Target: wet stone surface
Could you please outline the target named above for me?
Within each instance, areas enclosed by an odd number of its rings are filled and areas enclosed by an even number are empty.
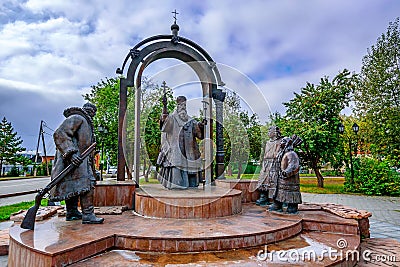
[[[113,250],[72,265],[71,266],[80,266],[84,267],[99,266],[177,266],[266,266],[271,264],[284,265],[296,265],[300,264],[306,266],[324,266],[333,262],[322,252],[325,250],[334,249],[336,241],[342,235],[326,234],[305,233],[290,239],[273,244],[245,249],[223,251],[192,253],[169,253],[143,252],[123,250]],[[316,252],[315,258],[309,261],[297,260],[293,259],[292,256],[288,256],[290,251],[297,251],[300,255],[305,252],[313,251]],[[357,242],[349,239],[347,244],[351,247],[354,246]],[[277,253],[281,253],[278,258]],[[324,239],[325,243],[321,243]]]

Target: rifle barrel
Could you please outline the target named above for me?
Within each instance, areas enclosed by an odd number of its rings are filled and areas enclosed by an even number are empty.
[[[44,188],[40,190],[39,191],[35,198],[35,205],[30,208],[27,212],[20,226],[21,228],[25,229],[34,230],[35,221],[36,215],[41,203],[41,201],[45,194],[47,193],[55,186],[71,171],[75,168],[75,165],[71,164],[70,164],[61,172]],[[88,147],[81,155],[82,160],[83,159],[85,158],[95,149],[96,143],[94,143]]]

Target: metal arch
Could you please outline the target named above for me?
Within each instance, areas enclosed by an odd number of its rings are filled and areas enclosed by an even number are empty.
[[[127,74],[127,78],[121,78],[120,87],[120,92],[118,142],[118,169],[117,180],[125,180],[125,156],[123,152],[123,139],[125,139],[125,134],[123,127],[127,106],[127,87],[133,86],[135,76],[138,66],[142,63],[141,67],[136,77],[136,88],[140,90],[141,81],[140,81],[142,73],[147,66],[158,59],[167,58],[176,58],[188,64],[196,73],[201,80],[203,91],[203,96],[213,97],[215,92],[218,92],[217,85],[225,85],[221,80],[220,74],[215,63],[206,51],[198,45],[192,41],[183,37],[179,37],[179,42],[175,44],[171,42],[172,35],[158,35],[146,39],[137,44],[130,52],[125,59],[123,64],[122,69],[117,69],[117,73],[122,74],[125,66],[129,58],[132,58]],[[139,160],[136,151],[140,151],[139,142],[135,142],[135,170],[136,182],[138,185],[138,174]],[[223,148],[223,138],[217,137],[217,147]],[[140,107],[140,94],[137,94],[136,100],[137,101],[136,107]],[[136,130],[140,128],[140,120],[135,119],[135,123],[139,124],[134,126]],[[140,112],[135,110],[135,117],[140,119]],[[135,134],[135,139],[140,138],[139,132]],[[153,41],[141,50],[137,49]],[[188,63],[197,62],[196,67]],[[170,39],[167,41],[153,42],[165,39]],[[211,134],[211,122],[209,125],[209,131]],[[217,109],[217,114],[223,111]],[[221,162],[221,156],[216,160]],[[216,134],[222,136],[222,129],[221,132]],[[217,170],[218,177],[221,171]],[[222,164],[218,161],[217,166]],[[222,156],[222,163],[223,165],[223,154]],[[201,63],[206,62],[207,64]]]
[[[188,65],[193,69],[199,78],[201,82],[206,82],[212,85],[210,89],[214,88],[214,91],[217,87],[217,81],[211,66],[207,63],[205,61],[201,61],[201,55],[196,52],[187,53],[187,48],[182,46],[176,45],[172,51],[170,48],[161,48],[154,51],[144,59],[140,62],[142,63],[141,68],[145,69],[149,65],[153,62],[159,59],[170,58],[174,58],[180,60]],[[211,96],[213,90],[203,90],[203,96],[207,95]],[[130,73],[136,72],[138,65],[137,65],[130,69]],[[139,87],[140,84],[136,78],[136,87]],[[139,77],[137,73],[135,77]]]
[[[127,55],[123,63],[122,68],[118,68],[116,72],[118,73],[116,74],[123,74],[124,69],[128,60],[128,59],[132,57],[132,52],[137,50],[145,44],[160,40],[168,40],[173,47],[176,44],[172,44],[170,40],[172,39],[173,35],[156,35],[143,40],[133,47]],[[193,41],[184,37],[179,36],[179,43],[183,43],[196,50],[200,53],[200,55],[204,57],[205,61],[211,62],[215,63],[209,54],[199,45]],[[220,86],[224,86],[224,83],[222,82],[220,74],[218,68],[214,68],[215,75],[217,79],[217,85]]]

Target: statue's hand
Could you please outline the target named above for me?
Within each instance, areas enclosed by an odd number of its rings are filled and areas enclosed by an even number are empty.
[[[76,153],[72,155],[71,158],[71,163],[76,167],[78,167],[83,161],[84,160],[80,157],[79,153]]]
[[[165,121],[167,118],[169,114],[162,114],[161,117],[161,121]]]

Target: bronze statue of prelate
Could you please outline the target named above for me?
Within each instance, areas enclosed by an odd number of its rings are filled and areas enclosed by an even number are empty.
[[[163,101],[164,106],[160,121],[161,131],[161,149],[156,163],[161,167],[157,178],[163,186],[169,189],[186,189],[190,187],[197,187],[202,179],[201,175],[202,163],[201,155],[196,139],[204,139],[204,123],[197,121],[189,116],[186,109],[186,97],[182,96],[178,96],[176,101],[177,103],[177,108],[172,114],[168,114],[166,106],[166,98],[164,97]]]

